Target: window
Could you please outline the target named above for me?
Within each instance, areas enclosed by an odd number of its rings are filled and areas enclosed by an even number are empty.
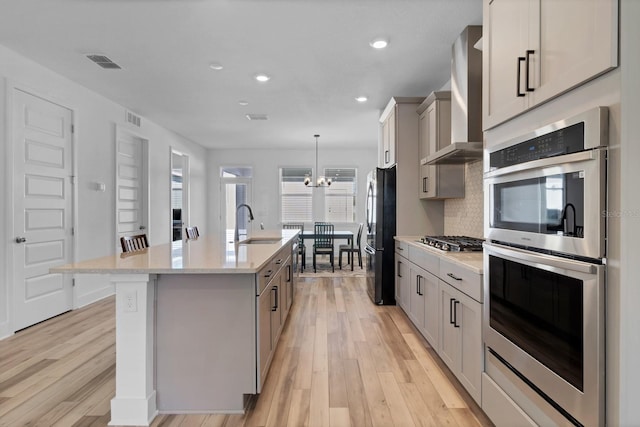
[[[313,195],[312,188],[304,185],[304,180],[305,176],[311,176],[312,172],[311,168],[280,168],[280,183],[281,205],[281,222],[312,222],[313,210]]]
[[[356,218],[356,199],[357,193],[356,168],[326,168],[323,175],[332,182],[330,187],[325,188],[325,220],[329,222],[355,222]]]

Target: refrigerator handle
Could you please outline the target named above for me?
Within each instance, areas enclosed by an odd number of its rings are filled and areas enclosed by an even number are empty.
[[[367,254],[371,255],[375,255],[375,249],[372,248],[368,245],[367,244],[364,248],[364,250]]]

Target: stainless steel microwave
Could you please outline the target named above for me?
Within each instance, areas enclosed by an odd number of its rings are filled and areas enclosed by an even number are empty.
[[[485,236],[491,241],[557,253],[596,259],[605,258],[607,136],[608,132],[608,110],[604,107],[598,107],[570,118],[553,123],[488,149],[485,153],[484,193],[485,197]]]

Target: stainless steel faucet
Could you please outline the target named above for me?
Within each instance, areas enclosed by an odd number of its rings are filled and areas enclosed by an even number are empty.
[[[236,209],[236,221],[235,225],[234,242],[235,243],[239,242],[239,230],[238,211],[239,213],[241,207],[245,207],[247,208],[249,212],[249,216],[250,220],[254,220],[254,218],[251,207],[247,204],[243,203],[239,205],[238,205]]]

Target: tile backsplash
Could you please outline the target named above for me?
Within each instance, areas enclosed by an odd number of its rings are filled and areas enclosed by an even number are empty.
[[[465,166],[465,197],[461,199],[447,199],[444,203],[444,227],[445,235],[460,235],[483,238],[483,189],[482,160],[477,162],[470,163]]]

